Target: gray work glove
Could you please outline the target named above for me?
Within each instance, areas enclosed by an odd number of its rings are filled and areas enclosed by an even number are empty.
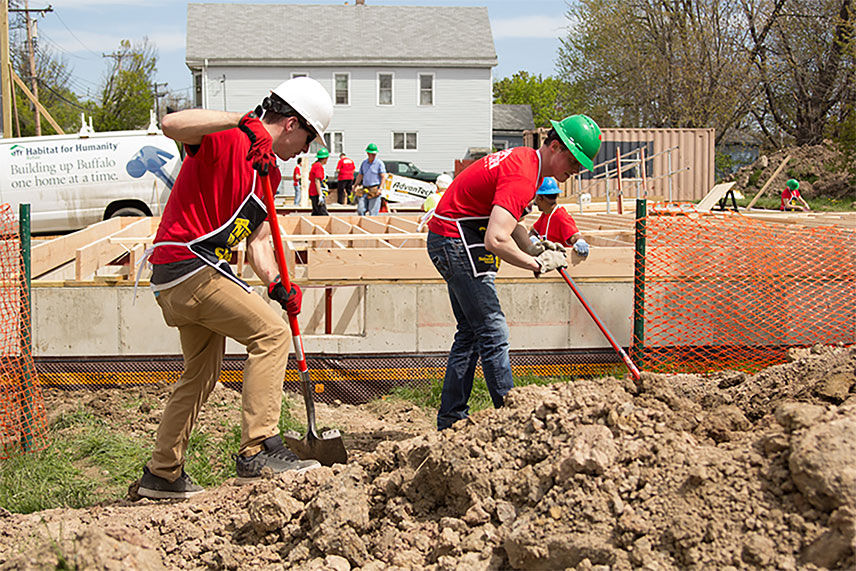
[[[563,251],[551,250],[546,250],[535,258],[540,267],[537,271],[534,272],[536,277],[537,277],[546,272],[557,269],[567,267],[567,262],[565,254]]]
[[[588,256],[589,252],[589,246],[587,242],[582,239],[578,239],[574,244],[573,248],[575,252],[577,252],[580,256],[584,257]]]

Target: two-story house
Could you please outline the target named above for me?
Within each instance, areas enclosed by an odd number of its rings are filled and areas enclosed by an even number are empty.
[[[359,164],[368,143],[377,143],[381,160],[410,160],[425,171],[452,172],[455,159],[463,157],[469,147],[489,147],[492,139],[492,68],[498,63],[486,7],[371,6],[360,0],[355,4],[334,5],[188,4],[186,62],[194,77],[196,106],[237,112],[253,109],[280,81],[305,74],[317,80],[329,90],[335,106],[327,140],[334,158],[343,150]],[[282,166],[283,173],[290,175],[294,161]],[[331,175],[336,163],[332,159],[327,168]]]

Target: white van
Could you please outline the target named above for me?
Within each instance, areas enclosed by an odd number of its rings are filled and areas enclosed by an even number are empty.
[[[31,203],[32,232],[50,232],[76,230],[113,216],[147,216],[160,215],[177,176],[181,160],[177,144],[154,128],[138,131],[93,132],[85,126],[76,134],[0,139],[0,202],[11,204],[16,212],[20,203]]]

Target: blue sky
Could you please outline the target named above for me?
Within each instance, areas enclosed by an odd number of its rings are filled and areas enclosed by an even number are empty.
[[[38,33],[41,44],[62,56],[73,69],[72,88],[79,94],[95,93],[109,63],[102,54],[114,51],[122,39],[139,40],[145,35],[157,46],[159,51],[157,82],[168,82],[169,90],[183,90],[186,95],[190,94],[191,77],[184,61],[186,18],[186,3],[162,0],[52,0],[46,1],[30,0],[30,8],[41,8],[50,3],[54,11],[38,18]],[[498,66],[494,68],[494,78],[507,77],[520,70],[545,76],[554,74],[559,38],[566,35],[568,0],[420,0],[365,0],[370,5],[425,5],[487,6],[498,57]],[[322,0],[273,2],[264,0],[255,0],[251,3],[339,4],[344,2]]]

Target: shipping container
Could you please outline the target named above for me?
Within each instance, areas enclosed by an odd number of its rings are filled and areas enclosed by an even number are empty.
[[[616,154],[621,153],[621,185],[624,198],[633,198],[645,195],[652,200],[668,200],[684,202],[697,201],[704,197],[714,185],[715,166],[714,157],[714,129],[670,129],[606,128],[602,130],[603,143],[596,158],[593,172],[585,171],[578,177],[573,177],[560,185],[565,197],[575,196],[587,191],[596,199],[605,199],[608,190],[611,201],[617,197]],[[538,149],[549,130],[544,128],[524,132],[525,145]],[[640,165],[641,150],[645,153],[645,165],[644,178]]]

